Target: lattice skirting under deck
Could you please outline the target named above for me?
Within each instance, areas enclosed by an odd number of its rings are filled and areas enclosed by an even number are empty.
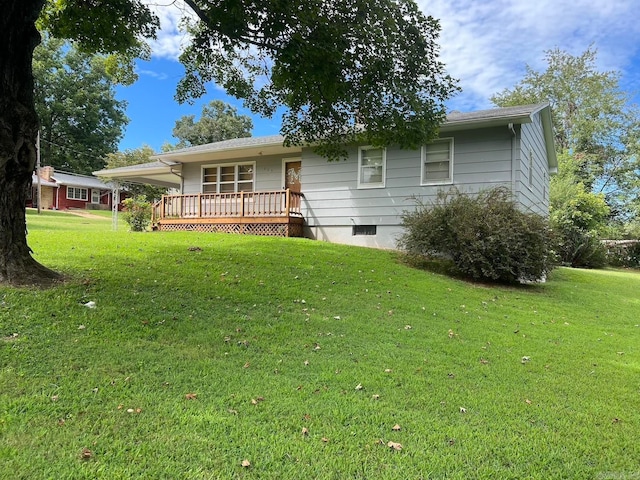
[[[221,224],[190,224],[182,223],[180,224],[158,224],[156,229],[162,231],[186,231],[209,232],[231,233],[267,236],[296,237],[303,237],[303,224],[284,224],[266,223],[244,224],[229,223]]]

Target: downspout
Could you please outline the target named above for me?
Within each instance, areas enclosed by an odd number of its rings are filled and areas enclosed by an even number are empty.
[[[159,162],[165,165],[170,167],[170,173],[179,177],[180,179],[180,191],[181,195],[184,189],[184,177],[180,174],[174,171],[173,169],[173,165],[171,165],[164,161],[160,159],[158,159]]]
[[[512,135],[511,142],[511,190],[514,197],[516,193],[516,175],[517,171],[516,166],[516,148],[517,134],[514,128],[514,124],[509,122],[508,128]]]

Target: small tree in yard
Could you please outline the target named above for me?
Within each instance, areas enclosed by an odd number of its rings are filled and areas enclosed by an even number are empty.
[[[128,198],[123,201],[124,211],[123,217],[130,227],[130,231],[137,232],[145,231],[149,225],[151,220],[151,211],[152,207],[150,202],[142,194],[137,196]]]
[[[521,281],[535,281],[544,277],[552,268],[548,221],[540,215],[520,211],[508,190],[503,187],[481,192],[476,196],[468,196],[455,191],[448,193],[441,192],[433,206],[418,202],[416,210],[403,213],[403,225],[406,231],[399,240],[399,247],[408,253],[415,255],[450,258],[459,272],[472,279],[514,283]]]

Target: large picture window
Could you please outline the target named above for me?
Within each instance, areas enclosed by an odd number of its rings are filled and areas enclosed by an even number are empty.
[[[73,187],[67,186],[67,199],[73,200],[77,200],[88,201],[88,188]]]
[[[249,192],[254,191],[255,167],[255,163],[247,163],[243,164],[206,166],[202,170],[202,193],[231,193],[244,191]]]
[[[386,166],[386,151],[384,148],[360,147],[358,158],[358,188],[380,188],[385,186]]]
[[[453,138],[437,140],[422,147],[422,184],[441,184],[452,183],[453,179]]]

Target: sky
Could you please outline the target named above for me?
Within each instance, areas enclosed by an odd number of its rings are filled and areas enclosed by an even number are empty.
[[[439,40],[441,61],[445,63],[449,74],[458,80],[462,91],[447,103],[448,110],[470,111],[491,108],[490,96],[512,86],[522,79],[528,65],[535,70],[545,70],[544,51],[558,48],[574,55],[580,55],[592,45],[598,51],[597,66],[602,71],[618,71],[621,76],[620,88],[630,93],[635,103],[640,104],[640,4],[635,0],[416,0],[424,14],[438,18],[442,28]],[[159,152],[163,143],[177,143],[171,133],[176,121],[185,114],[199,116],[203,105],[214,99],[220,99],[236,107],[239,113],[251,116],[254,123],[253,136],[279,134],[280,118],[268,119],[253,115],[237,99],[228,96],[216,85],[209,86],[207,94],[192,104],[179,104],[174,98],[177,84],[184,71],[178,59],[185,37],[179,26],[180,10],[179,3],[171,0],[145,0],[161,19],[161,28],[157,40],[151,43],[152,57],[150,61],[139,61],[137,65],[138,80],[133,86],[117,88],[117,99],[127,101],[127,115],[130,120],[120,144],[120,150],[137,148],[145,144]],[[160,6],[164,1],[170,6]]]

